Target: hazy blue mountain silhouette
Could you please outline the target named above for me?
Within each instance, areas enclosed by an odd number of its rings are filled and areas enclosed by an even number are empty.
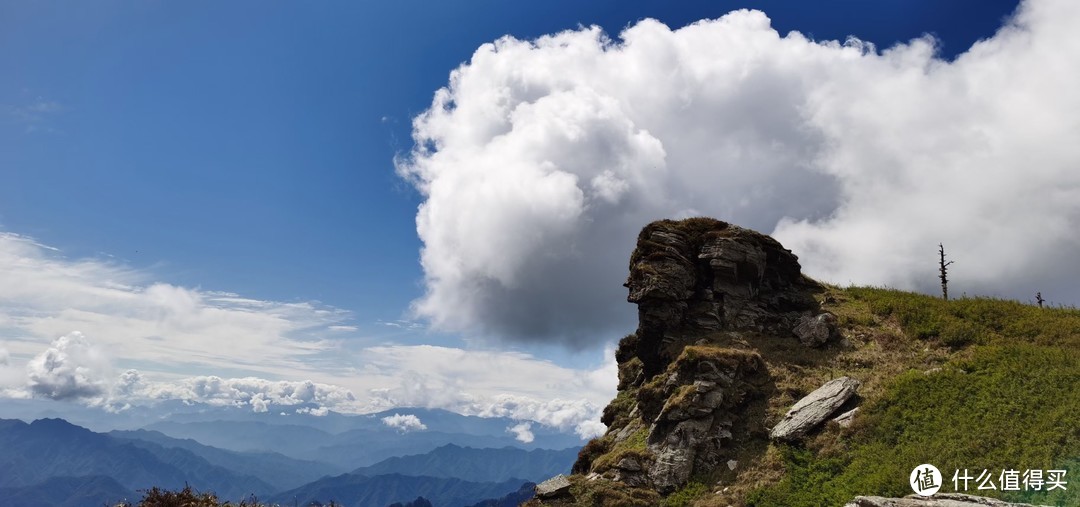
[[[279,453],[267,452],[243,452],[227,450],[204,445],[194,440],[173,438],[156,431],[142,430],[114,431],[107,434],[111,436],[132,441],[136,446],[141,442],[147,442],[165,447],[179,448],[189,451],[213,464],[231,470],[235,473],[253,476],[275,487],[277,491],[294,488],[326,476],[337,475],[348,470],[318,461],[294,459]]]
[[[496,449],[463,447],[452,444],[447,444],[424,454],[388,458],[374,465],[353,470],[354,474],[372,476],[395,473],[409,475],[439,477],[450,477],[479,482],[499,482],[514,478],[535,482],[540,482],[558,474],[569,474],[572,464],[576,460],[579,448],[575,447],[561,450],[536,449],[527,451],[519,448],[507,447]]]
[[[514,479],[497,483],[487,482],[473,482],[452,478],[422,477],[390,474],[371,477],[355,474],[344,474],[339,476],[324,478],[304,486],[268,497],[268,502],[284,505],[306,505],[315,500],[324,504],[332,500],[346,507],[384,507],[396,502],[410,502],[421,496],[429,501],[436,507],[456,507],[473,504],[484,499],[499,497],[510,491],[518,490],[525,481]]]
[[[0,447],[3,451],[4,459],[0,461],[0,487],[33,486],[57,477],[109,476],[127,490],[138,490],[154,486],[177,489],[189,484],[201,490],[215,491],[224,499],[238,499],[252,493],[272,492],[276,488],[255,477],[237,474],[183,449],[167,448],[146,442],[136,445],[130,441],[91,431],[59,419],[42,419],[29,424],[15,420],[0,420]]]
[[[97,475],[80,477],[52,477],[39,484],[24,486],[0,487],[0,504],[11,507],[101,507],[105,505],[112,505],[121,500],[132,500],[137,497],[136,493],[124,487],[111,477]]]

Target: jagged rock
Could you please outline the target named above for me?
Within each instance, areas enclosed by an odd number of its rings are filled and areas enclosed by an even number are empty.
[[[842,377],[828,382],[797,402],[787,413],[784,417],[770,432],[770,437],[779,440],[796,440],[824,421],[854,395],[860,384],[857,380],[847,377]]]
[[[832,420],[844,428],[851,426],[855,416],[858,412],[860,407],[856,407],[839,415]]]
[[[930,497],[924,497],[916,495],[909,495],[903,498],[888,498],[872,496],[860,496],[848,503],[843,507],[1036,507],[1030,504],[1011,503],[995,499],[956,493],[940,493]]]
[[[768,433],[765,423],[769,396],[776,388],[754,340],[790,340],[800,316],[821,314],[816,295],[825,289],[802,274],[796,255],[768,236],[712,219],[696,218],[678,221],[663,220],[649,224],[641,231],[629,265],[628,301],[638,305],[638,328],[620,342],[615,354],[619,367],[619,396],[605,408],[601,420],[609,427],[606,435],[585,445],[573,467],[574,473],[612,480],[619,487],[668,495],[699,474],[706,476],[722,470],[729,475],[747,449],[765,445]],[[643,449],[637,439],[647,429]]]
[[[665,493],[672,491],[689,481],[694,468],[694,462],[699,449],[709,436],[709,430],[712,425],[712,417],[706,418],[685,420],[678,423],[668,432],[663,440],[648,447],[656,457],[654,464],[647,474],[658,491]]]
[[[560,474],[534,486],[537,498],[554,498],[569,493],[571,486],[570,481],[564,475]]]
[[[646,379],[660,373],[677,355],[682,345],[694,343],[696,334],[725,329],[746,329],[790,332],[801,312],[816,311],[819,306],[812,294],[821,287],[803,275],[796,256],[768,236],[713,219],[695,218],[681,221],[664,220],[651,223],[642,230],[630,263],[630,273],[625,285],[629,290],[628,301],[638,305],[639,325],[636,335],[634,356],[640,358]]]
[[[648,451],[655,457],[648,469],[648,476],[654,488],[662,493],[668,493],[685,484],[697,470],[712,470],[734,456],[732,438],[735,425],[745,426],[746,403],[758,399],[755,386],[767,380],[767,370],[758,353],[707,346],[688,346],[666,372],[641,388],[638,393],[638,406],[646,420],[652,420],[646,442]]]
[[[804,314],[797,322],[793,330],[793,332],[802,344],[811,347],[816,347],[824,345],[831,339],[838,334],[836,323],[836,317],[832,314],[828,312],[813,316],[809,313]]]

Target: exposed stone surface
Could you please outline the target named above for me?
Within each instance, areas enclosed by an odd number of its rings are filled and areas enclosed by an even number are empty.
[[[535,487],[536,495],[539,498],[551,498],[560,496],[568,493],[571,487],[570,481],[564,475],[560,474],[542,482]]]
[[[789,410],[785,416],[770,432],[770,437],[779,440],[794,440],[803,436],[815,427],[823,422],[854,395],[860,384],[858,380],[848,377],[842,377],[830,381],[800,400]]]
[[[931,497],[924,497],[916,495],[909,495],[903,498],[887,498],[872,496],[860,496],[848,503],[843,507],[1035,507],[1030,504],[1012,503],[990,498],[956,493],[948,493],[946,494],[936,494]]]
[[[815,316],[808,312],[799,318],[793,330],[793,332],[802,344],[811,347],[817,347],[825,344],[831,339],[839,334],[836,325],[836,317],[830,313],[825,312]]]
[[[678,353],[682,345],[693,343],[696,334],[723,329],[751,329],[759,331],[790,332],[802,312],[815,311],[819,306],[811,294],[820,287],[815,282],[803,276],[796,256],[768,236],[713,219],[696,218],[680,221],[665,220],[651,223],[642,230],[630,263],[630,272],[626,285],[629,290],[628,301],[638,305],[639,317],[635,355],[641,359],[646,378],[658,374]]]
[[[696,218],[679,221],[664,220],[649,224],[641,232],[629,265],[628,301],[638,305],[638,330],[621,341],[615,355],[619,366],[619,395],[605,410],[601,419],[609,428],[607,436],[584,446],[572,470],[580,475],[599,474],[603,479],[667,494],[686,484],[696,473],[731,472],[739,451],[752,442],[763,445],[769,435],[764,423],[771,378],[759,353],[739,348],[735,344],[763,338],[796,341],[793,332],[801,316],[821,313],[814,295],[823,288],[803,275],[796,256],[770,237],[714,219]],[[820,333],[823,322],[814,321],[811,332]]]
[[[854,420],[855,415],[859,412],[859,407],[855,408],[847,411],[835,417],[833,421],[845,428],[850,426]]]
[[[641,487],[650,485],[650,480],[647,474],[645,467],[639,459],[632,457],[624,457],[615,465],[612,480],[624,483],[633,487]]]
[[[657,492],[667,493],[688,482],[695,470],[713,470],[733,457],[732,438],[737,426],[741,433],[748,423],[743,409],[748,402],[759,398],[759,387],[768,379],[765,366],[759,355],[754,352],[690,345],[666,371],[641,388],[638,394],[638,407],[646,420],[652,420],[647,439],[647,448],[655,458],[648,470],[648,476]]]

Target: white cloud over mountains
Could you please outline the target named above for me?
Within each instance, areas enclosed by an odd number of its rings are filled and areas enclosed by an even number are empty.
[[[293,371],[304,358],[316,356],[336,347],[335,337],[321,332],[348,319],[349,313],[313,302],[287,303],[249,299],[234,294],[193,289],[153,281],[148,273],[119,264],[96,259],[68,260],[54,249],[23,236],[0,232],[0,278],[6,281],[0,289],[0,332],[9,337],[7,346],[13,355],[33,356],[39,353],[41,344],[77,330],[91,339],[104,356],[127,357],[169,371],[196,369],[267,374]]]
[[[548,341],[587,346],[633,328],[633,307],[625,303],[626,263],[638,230],[650,220],[704,214],[772,234],[798,254],[808,274],[836,283],[879,284],[933,292],[936,245],[942,242],[953,260],[953,292],[1029,299],[1037,289],[1062,303],[1080,302],[1074,282],[1080,275],[1080,147],[1078,78],[1080,4],[1067,0],[1027,0],[999,32],[948,63],[935,57],[934,39],[927,37],[881,51],[862,41],[815,42],[796,32],[780,36],[761,12],[740,11],[675,30],[649,19],[629,27],[613,41],[594,26],[525,41],[507,37],[480,47],[412,125],[417,149],[398,161],[398,171],[421,191],[425,199],[416,217],[427,293],[413,304],[415,312],[439,329],[498,339]]]
[[[515,435],[515,439],[526,444],[531,443],[535,437],[531,430],[531,423],[526,421],[527,422],[522,422],[507,428],[507,431]]]
[[[82,334],[76,331],[55,340],[51,346],[27,363],[28,387],[33,394],[57,400],[62,400],[97,397],[104,395],[108,388],[106,375],[109,370],[106,357],[88,342]]]
[[[383,417],[381,420],[384,425],[397,430],[403,433],[414,431],[422,431],[428,429],[416,415],[409,414],[405,415],[395,413],[391,416]]]
[[[119,412],[133,406],[150,406],[168,400],[245,408],[257,412],[282,409],[290,413],[318,416],[335,412],[364,413],[400,407],[444,408],[467,414],[513,417],[590,435],[595,433],[601,408],[615,392],[615,369],[610,350],[603,352],[608,361],[594,369],[566,368],[521,352],[465,349],[430,345],[401,345],[364,338],[346,312],[315,303],[284,303],[251,299],[232,294],[191,289],[154,281],[152,273],[97,259],[68,259],[57,249],[20,235],[0,232],[0,314],[0,398],[42,397],[84,403]],[[400,326],[414,328],[416,323],[401,321]]]

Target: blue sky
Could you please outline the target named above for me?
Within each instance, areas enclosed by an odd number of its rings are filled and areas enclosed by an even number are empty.
[[[420,196],[394,174],[393,157],[411,148],[409,120],[430,105],[433,92],[446,84],[449,72],[467,60],[478,46],[508,33],[522,39],[596,23],[612,35],[636,20],[651,16],[675,27],[742,7],[764,8],[781,34],[794,29],[824,40],[856,35],[885,47],[930,32],[940,37],[946,57],[993,33],[1016,2],[833,2],[827,9],[801,2],[615,2],[536,4],[473,2],[322,2],[315,6],[292,2],[138,3],[5,2],[3,6],[0,98],[8,109],[47,108],[28,119],[6,118],[1,142],[0,222],[5,230],[33,236],[74,256],[111,255],[136,267],[153,267],[170,282],[276,300],[318,300],[354,312],[360,322],[398,319],[420,290],[419,242],[413,225]]]
[[[536,378],[569,372],[588,385],[594,376],[611,375],[605,347],[634,326],[633,309],[620,301],[617,274],[598,276],[596,288],[519,287],[586,254],[623,270],[633,229],[664,215],[708,213],[777,235],[795,247],[810,272],[837,283],[879,283],[932,290],[921,268],[889,257],[889,211],[864,209],[850,189],[915,180],[927,164],[953,163],[962,151],[942,151],[941,159],[915,160],[924,149],[935,154],[933,138],[898,145],[908,155],[891,157],[888,134],[846,150],[813,151],[860,134],[941,123],[931,117],[911,120],[906,112],[937,109],[929,100],[951,87],[939,83],[994,82],[1002,94],[1028,92],[1024,85],[972,77],[1019,56],[1019,35],[958,59],[974,42],[992,37],[1017,7],[1017,1],[826,2],[0,2],[0,231],[8,234],[12,259],[32,259],[57,287],[121,285],[119,298],[149,298],[171,308],[186,305],[201,324],[165,324],[118,304],[92,312],[157,323],[143,334],[169,344],[186,329],[202,329],[208,309],[243,316],[269,311],[275,326],[229,324],[206,335],[229,341],[229,332],[268,332],[298,339],[270,344],[240,341],[235,350],[208,359],[196,345],[169,349],[175,363],[151,354],[124,354],[125,342],[105,323],[63,310],[90,309],[27,304],[25,292],[10,292],[0,308],[0,341],[7,365],[19,372],[55,340],[80,330],[64,347],[99,348],[112,386],[115,372],[137,368],[148,378],[177,380],[195,375],[303,380],[371,375],[383,381],[349,387],[390,390],[407,374],[424,367],[392,365],[425,352],[495,354],[475,364],[537,365]],[[771,57],[791,47],[821,48],[815,41],[841,41],[806,58],[810,63],[777,63],[760,81],[714,79],[717,89],[776,91],[759,104],[783,103],[789,91],[815,80],[836,85],[793,92],[815,135],[804,139],[779,110],[756,109],[758,95],[733,95],[716,108],[718,127],[688,113],[657,114],[642,96],[612,92],[633,131],[628,168],[656,153],[673,171],[692,165],[694,150],[660,134],[671,128],[670,118],[694,127],[678,138],[713,132],[719,139],[776,135],[771,146],[808,154],[819,165],[801,180],[800,206],[764,212],[744,200],[791,202],[785,176],[744,153],[731,159],[744,173],[727,173],[713,201],[697,195],[677,204],[681,183],[668,188],[665,204],[641,208],[640,214],[584,203],[568,224],[615,222],[619,233],[602,256],[592,256],[591,230],[561,223],[528,223],[532,214],[482,199],[470,204],[449,199],[441,187],[470,184],[469,167],[486,167],[492,156],[513,165],[520,153],[494,152],[494,138],[468,139],[470,128],[488,129],[466,113],[499,109],[470,88],[449,84],[450,71],[470,62],[460,80],[515,95],[515,88],[547,49],[506,43],[497,50],[477,49],[508,34],[520,42],[567,30],[583,35],[598,24],[609,39],[594,46],[622,44],[624,27],[640,26],[637,47],[678,35],[637,22],[654,17],[672,30],[740,8],[763,10],[780,38],[795,30],[806,36],[761,50],[760,62],[789,62]],[[1047,258],[1010,249],[990,261],[974,254],[985,246],[953,230],[911,231],[935,250],[938,240],[957,244],[957,273],[1018,265],[1002,273],[1016,292],[975,275],[958,291],[1021,298],[1039,288],[1056,302],[1076,303],[1075,294],[1055,293],[1047,262],[1062,262],[1076,245],[1056,249]],[[473,259],[492,259],[481,267],[446,250],[471,237],[486,245],[510,241],[490,216],[522,216],[521,228],[554,245],[542,260],[503,263],[496,252],[477,250]],[[475,392],[475,401],[500,393],[499,376],[470,379],[464,372],[429,379],[432,391]],[[1035,2],[1026,30],[1052,31],[1049,19],[1073,14],[1057,1]],[[593,187],[615,209],[624,182],[618,168],[593,176]],[[703,28],[711,34],[768,33],[752,15]],[[961,190],[952,228],[993,213]],[[849,178],[843,162],[870,152],[885,155],[859,160],[858,167],[897,167],[897,172]],[[604,96],[605,76],[584,71],[567,79],[566,90],[595,89]],[[678,48],[680,59],[733,57],[718,45]],[[852,244],[855,237],[879,246],[877,267],[848,262],[866,256]],[[443,155],[413,151],[414,117],[434,111],[415,131]],[[1049,210],[1073,218],[1070,193],[1047,199]],[[984,161],[971,159],[944,182],[970,180]],[[251,346],[279,352],[272,368],[247,355]],[[833,92],[867,105],[846,111],[822,98]],[[441,87],[454,102],[444,111],[428,110]],[[954,130],[997,132],[994,117]],[[1073,220],[1045,224],[1048,237],[1060,239]],[[418,206],[431,212],[427,235],[417,233]],[[568,386],[513,392],[538,400]],[[557,162],[561,155],[547,144],[510,144],[548,150],[541,158]],[[599,404],[611,386],[604,384],[582,395]],[[429,398],[384,395],[383,402],[422,403]],[[1004,232],[1019,243],[1030,228],[1021,223]],[[848,35],[874,44],[843,52]],[[882,223],[844,222],[844,216],[881,216]],[[693,86],[682,99],[715,104]],[[1047,167],[1066,167],[1075,154],[1061,153]],[[591,35],[553,45],[587,48]],[[603,317],[592,322],[555,300]],[[17,391],[22,379],[16,372],[0,378]],[[634,140],[655,134],[659,152]],[[898,205],[928,208],[937,196]],[[994,177],[974,177],[987,193]],[[59,314],[70,317],[71,325],[53,328]],[[923,73],[906,82],[905,65]],[[749,113],[728,106],[745,99]],[[907,43],[930,33],[935,42]],[[1034,179],[1061,181],[1053,171]]]

